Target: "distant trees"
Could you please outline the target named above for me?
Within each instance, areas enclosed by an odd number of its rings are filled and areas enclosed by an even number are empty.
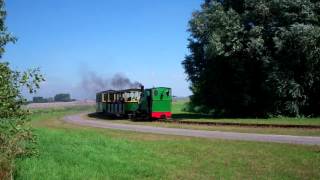
[[[72,101],[70,94],[58,94],[54,96],[54,101],[57,102],[68,102]]]
[[[264,116],[273,115],[300,116],[316,116],[320,115],[320,6],[320,2],[316,0],[235,0],[205,0],[200,11],[194,12],[190,24],[189,48],[191,52],[185,59],[183,65],[190,81],[193,94],[191,98],[192,105],[204,111],[227,116]]]
[[[42,97],[33,97],[33,98],[32,102],[35,103],[43,103],[47,101]]]
[[[71,95],[70,94],[66,94],[62,93],[60,94],[56,94],[53,99],[53,97],[46,98],[39,96],[37,96],[33,97],[32,102],[33,103],[42,103],[59,102],[66,102],[75,101],[75,99],[71,99]]]
[[[50,98],[45,98],[45,101],[48,102],[54,102],[54,98],[52,97],[48,97]]]
[[[54,99],[52,97],[46,98],[39,96],[35,96],[37,97],[33,97],[32,102],[35,103],[43,103],[54,102]]]

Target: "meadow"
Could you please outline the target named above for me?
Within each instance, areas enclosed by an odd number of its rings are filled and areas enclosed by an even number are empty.
[[[320,179],[320,147],[284,144],[237,141],[217,140],[139,133],[83,127],[66,123],[61,119],[65,115],[94,110],[94,107],[75,107],[39,110],[35,110],[31,117],[31,123],[38,138],[39,155],[17,160],[15,178],[20,179],[221,179]]]

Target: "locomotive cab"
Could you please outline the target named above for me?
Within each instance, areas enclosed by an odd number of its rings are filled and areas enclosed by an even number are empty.
[[[171,107],[172,103],[171,88],[162,87],[158,87],[158,88],[145,89],[143,93],[142,98],[140,104],[140,110],[144,113],[148,115],[151,119],[164,119],[171,118]]]

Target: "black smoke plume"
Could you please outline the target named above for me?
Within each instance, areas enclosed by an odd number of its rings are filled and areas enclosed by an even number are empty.
[[[137,82],[138,81],[133,82],[128,78],[123,75],[119,74],[115,74],[111,80],[111,87],[116,90],[119,90],[131,88],[139,88],[143,85],[141,83]]]
[[[93,96],[98,92],[108,90],[120,90],[132,88],[139,88],[143,85],[142,84],[136,81],[132,81],[127,77],[124,75],[120,73],[118,73],[111,77],[106,77],[98,76],[96,73],[92,72],[89,72],[82,74],[81,87],[81,89],[86,92],[85,93],[91,97],[95,97]]]

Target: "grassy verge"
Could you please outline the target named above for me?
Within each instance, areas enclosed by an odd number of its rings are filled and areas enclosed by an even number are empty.
[[[283,117],[275,118],[263,119],[259,118],[255,119],[243,119],[239,118],[239,119],[234,118],[230,119],[218,118],[213,118],[207,115],[193,113],[183,112],[182,110],[187,102],[185,101],[176,101],[178,102],[173,102],[173,106],[172,110],[174,115],[173,116],[174,120],[179,121],[193,121],[212,122],[233,123],[237,123],[258,124],[275,124],[296,125],[320,125],[320,118],[295,118]]]
[[[199,115],[185,114],[176,114],[175,116],[176,120],[181,121],[193,121],[212,122],[219,122],[226,123],[224,122],[231,123],[238,123],[257,124],[271,124],[296,125],[320,125],[320,118],[291,118],[283,117],[279,118],[259,119],[214,119],[212,118]]]
[[[221,179],[316,179],[320,179],[320,146],[306,146],[270,143],[261,143],[237,141],[211,140],[206,139],[159,135],[99,129],[77,126],[64,123],[58,118],[64,115],[73,113],[78,110],[68,109],[53,113],[49,111],[34,114],[33,117],[36,128],[35,132],[39,138],[38,147],[40,151],[39,156],[17,160],[16,179],[37,179],[41,177],[48,179]]]

